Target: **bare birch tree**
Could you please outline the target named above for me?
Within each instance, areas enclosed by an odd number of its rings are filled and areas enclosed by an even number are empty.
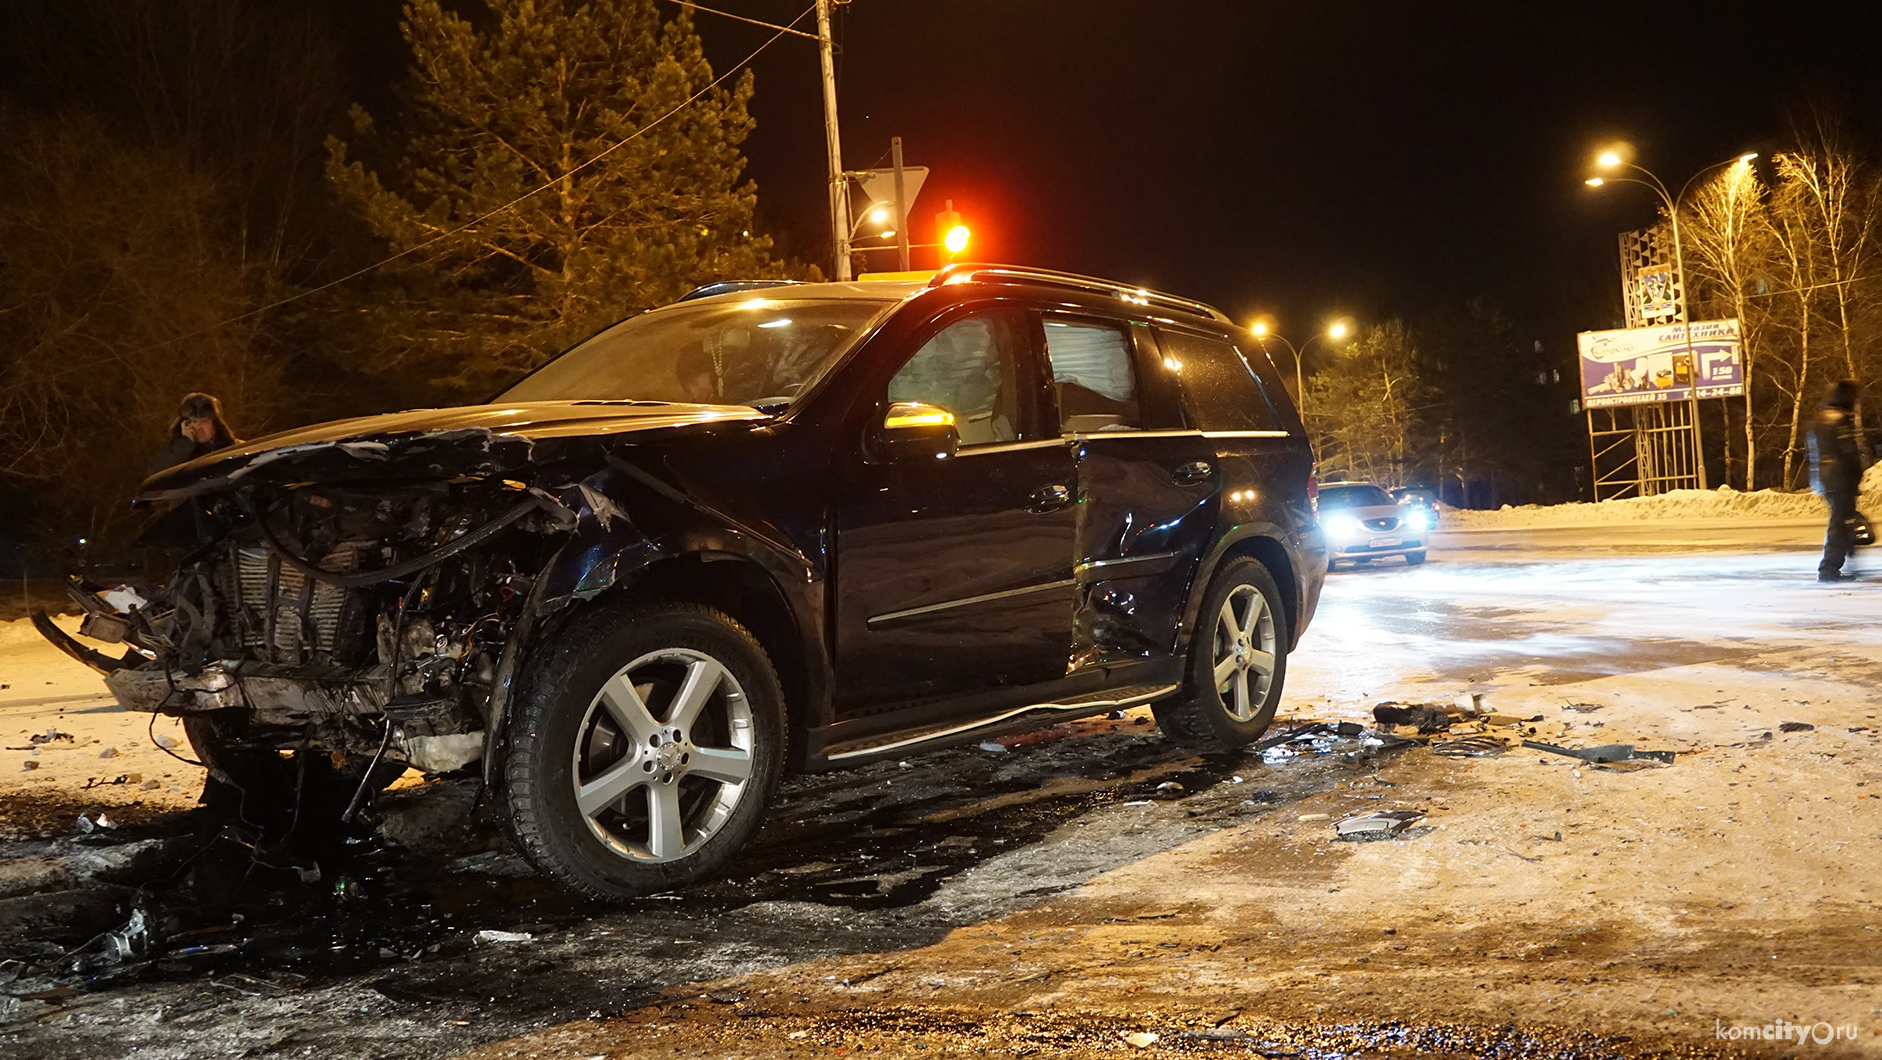
[[[1861,304],[1861,285],[1869,279],[1879,197],[1875,177],[1868,173],[1862,161],[1843,143],[1835,120],[1816,112],[1808,127],[1799,130],[1800,149],[1785,156],[1780,165],[1788,164],[1810,224],[1810,233],[1817,246],[1821,271],[1818,282],[1826,287],[1826,310],[1834,308],[1833,320],[1847,378],[1868,382],[1852,324]],[[1864,428],[1859,410],[1856,429],[1860,438]]]
[[[1747,160],[1730,166],[1694,192],[1682,224],[1690,272],[1699,281],[1694,300],[1739,320],[1745,387],[1743,398],[1745,459],[1744,489],[1755,490],[1758,448],[1755,403],[1758,378],[1765,370],[1760,361],[1760,332],[1764,314],[1752,298],[1759,280],[1768,275],[1773,251],[1762,183]],[[1731,474],[1729,438],[1726,451],[1728,482]]]

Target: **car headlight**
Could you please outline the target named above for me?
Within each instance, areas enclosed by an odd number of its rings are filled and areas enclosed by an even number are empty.
[[[1403,520],[1407,527],[1417,530],[1430,530],[1433,525],[1432,513],[1421,508],[1416,508],[1409,511]]]
[[[1348,540],[1360,536],[1364,531],[1358,519],[1350,515],[1337,514],[1328,517],[1322,521],[1322,527],[1329,536],[1336,540]]]

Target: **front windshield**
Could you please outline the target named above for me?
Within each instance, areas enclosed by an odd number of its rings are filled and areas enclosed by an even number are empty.
[[[1320,509],[1349,508],[1394,504],[1382,488],[1372,485],[1351,485],[1347,486],[1322,486],[1319,492],[1318,502]]]
[[[809,388],[893,302],[857,300],[791,300],[753,298],[737,301],[667,307],[632,317],[597,334],[541,367],[495,399],[500,403],[565,400],[647,400],[683,403],[756,405],[783,404]]]

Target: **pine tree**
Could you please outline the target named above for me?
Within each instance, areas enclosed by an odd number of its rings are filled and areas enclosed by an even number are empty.
[[[756,197],[739,146],[754,127],[746,106],[753,91],[750,71],[718,88],[687,9],[663,22],[654,0],[486,0],[489,18],[468,22],[433,0],[410,0],[402,30],[415,55],[395,133],[383,136],[364,109],[354,108],[355,136],[329,140],[329,176],[341,196],[394,252],[411,252],[358,290],[371,362],[386,370],[423,373],[471,388],[512,378],[568,344],[627,314],[669,302],[705,281],[781,274],[769,257],[770,240],[751,234]],[[450,232],[494,210],[494,215],[453,236]],[[545,184],[545,189],[506,209],[499,208]]]

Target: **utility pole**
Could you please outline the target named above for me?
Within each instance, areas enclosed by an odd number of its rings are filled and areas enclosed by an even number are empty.
[[[1678,279],[1680,319],[1684,330],[1685,347],[1689,376],[1689,412],[1698,488],[1704,490],[1709,488],[1703,448],[1703,437],[1700,427],[1700,409],[1697,393],[1699,386],[1699,372],[1692,344],[1690,310],[1680,233],[1678,204],[1676,200],[1669,211],[1671,222],[1676,274]]]
[[[902,141],[899,136],[892,138],[891,148],[894,177],[895,208],[897,243],[899,258],[899,271],[910,272],[910,246],[907,225],[907,203],[905,194]]]
[[[834,71],[833,43],[830,19],[831,0],[816,0],[816,13],[824,102],[829,178],[829,202],[834,241],[834,278],[839,282],[852,280],[847,194],[847,177],[842,168]]]

